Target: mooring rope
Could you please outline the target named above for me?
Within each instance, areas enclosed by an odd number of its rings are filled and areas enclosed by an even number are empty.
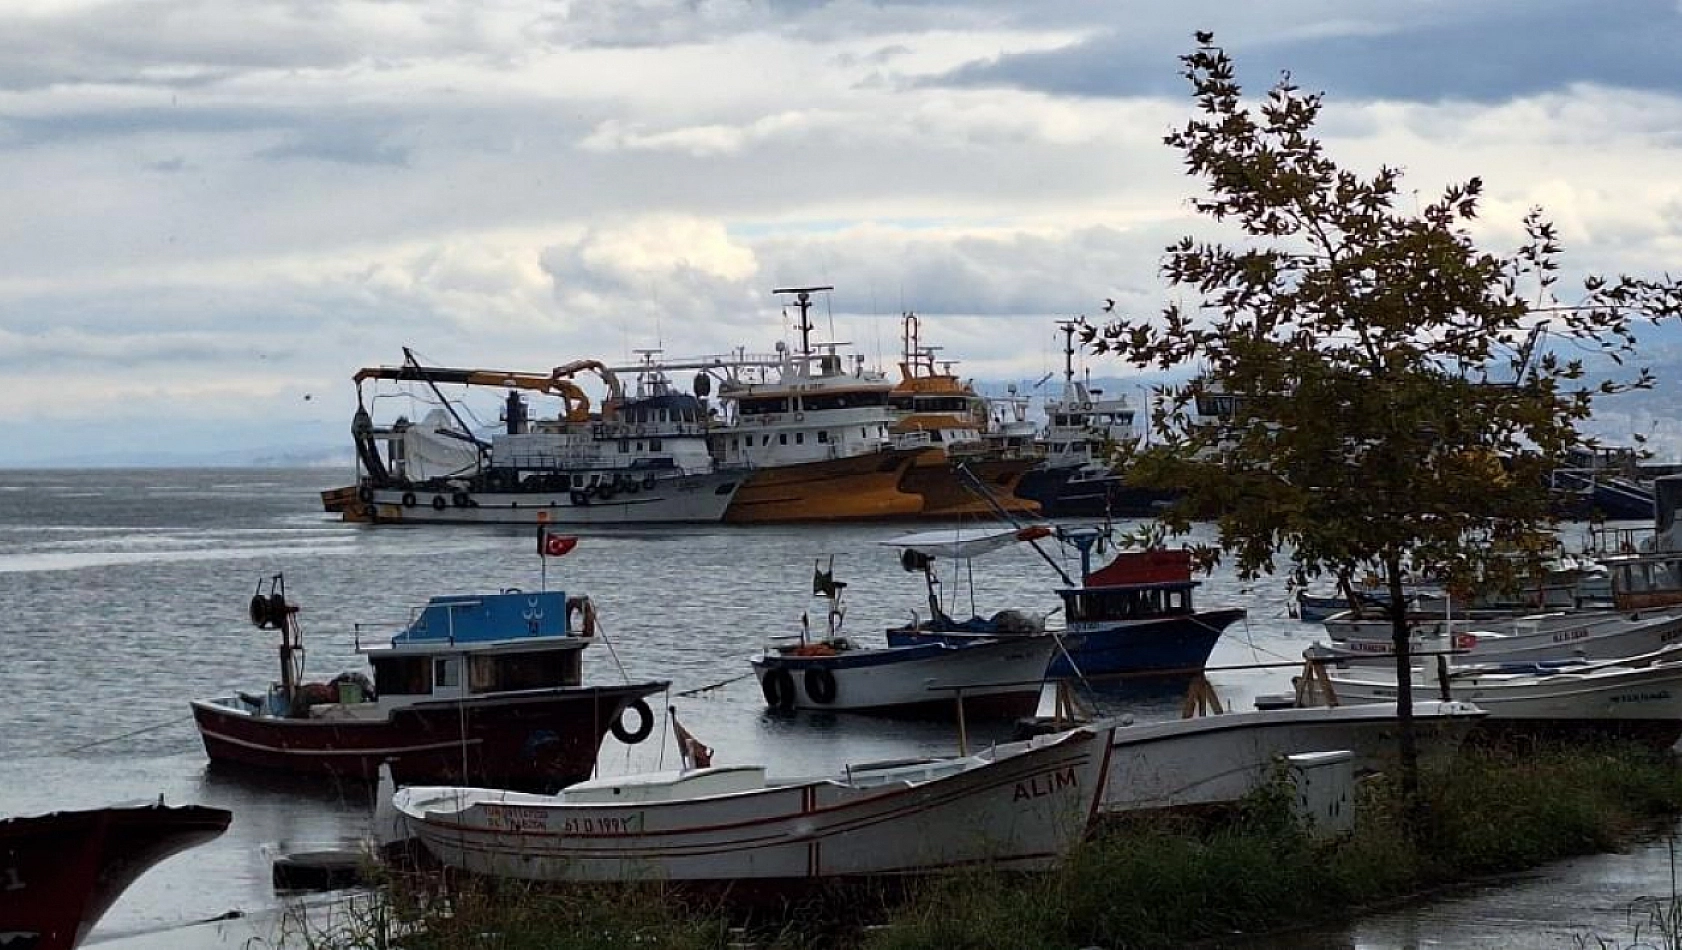
[[[745,673],[711,684],[674,693],[673,695],[679,697],[692,697],[698,694],[718,689],[753,675],[753,671],[751,670]]]
[[[148,726],[115,736],[102,739],[95,740],[65,749],[64,754],[73,753],[97,746],[114,742],[173,726],[192,718],[191,714],[164,722]]]

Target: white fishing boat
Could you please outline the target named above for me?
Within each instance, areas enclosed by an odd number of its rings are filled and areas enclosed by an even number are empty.
[[[960,711],[964,717],[1014,718],[1033,714],[1039,704],[1042,685],[1059,640],[1048,633],[950,642],[932,642],[870,648],[842,634],[845,611],[842,601],[846,583],[834,580],[832,557],[829,571],[814,567],[814,596],[825,599],[826,631],[820,638],[808,635],[804,616],[802,634],[773,638],[751,664],[768,706],[779,711],[814,710],[912,716],[933,715],[951,718]]]
[[[1525,662],[1567,659],[1613,660],[1650,653],[1682,640],[1682,609],[1639,612],[1585,611],[1532,615],[1485,626],[1465,626],[1447,634],[1415,635],[1409,642],[1410,653],[1456,652],[1466,655],[1462,662]],[[1393,642],[1385,632],[1375,629],[1360,637],[1348,637],[1309,647],[1304,657],[1347,663],[1392,662],[1394,655]]]
[[[845,639],[816,643],[806,647],[774,647],[751,662],[769,707],[780,710],[816,710],[894,715],[953,715],[957,702],[962,702],[965,717],[1011,718],[1032,714],[1037,707],[1045,674],[1057,643],[1050,634],[957,644],[929,643],[897,647],[862,648]]]
[[[1429,663],[1414,675],[1413,688],[1415,697],[1448,697],[1473,703],[1489,712],[1487,726],[1498,731],[1570,735],[1605,734],[1642,739],[1664,749],[1682,739],[1682,646],[1673,646],[1645,655],[1598,663],[1535,664],[1484,664],[1446,669],[1442,674],[1432,673]],[[1397,691],[1395,678],[1376,670],[1366,674],[1344,673],[1327,676],[1339,702],[1395,704]]]
[[[762,766],[716,766],[587,781],[550,796],[458,787],[414,787],[397,790],[390,798],[395,834],[412,836],[444,865],[483,875],[539,881],[782,881],[931,873],[978,865],[1024,870],[1047,868],[1083,838],[1102,792],[1108,730],[1080,729],[1020,744],[1007,753],[854,767],[837,777],[788,781],[769,780]]]
[[[594,360],[581,360],[540,373],[424,366],[406,348],[404,365],[361,368],[355,376],[359,403],[352,424],[359,473],[357,484],[322,493],[324,505],[347,520],[374,523],[604,524],[720,521],[749,472],[715,463],[708,448],[708,411],[696,397],[676,391],[658,370],[639,374],[635,391],[627,395],[616,373]],[[435,404],[425,417],[375,425],[362,386],[368,380],[390,381]],[[443,386],[503,389],[503,430],[485,438],[475,431]],[[586,370],[600,375],[609,393],[599,412],[592,412],[590,398],[572,379]],[[544,416],[527,401],[530,394],[552,397],[560,402],[554,416]]]
[[[1350,751],[1356,773],[1380,772],[1395,765],[1397,751],[1397,721],[1394,700],[1387,705],[1256,709],[1158,722],[1115,725],[1100,812],[1108,813],[1233,803],[1275,777],[1280,760],[1289,755],[1314,752]],[[1468,734],[1486,716],[1480,708],[1468,702],[1415,701],[1414,708],[1415,735],[1422,762],[1448,763]]]

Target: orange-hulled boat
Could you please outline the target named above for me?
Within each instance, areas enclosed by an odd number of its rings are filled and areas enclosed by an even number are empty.
[[[659,362],[659,370],[696,370],[694,392],[705,399],[716,385],[720,408],[715,411],[708,436],[712,454],[722,468],[749,471],[724,514],[725,522],[742,523],[900,519],[921,515],[924,497],[901,486],[907,471],[921,450],[894,448],[889,428],[894,420],[887,403],[893,385],[882,373],[864,370],[862,356],[844,360],[835,343],[812,343],[809,315],[812,294],[828,287],[807,287],[774,291],[793,294],[800,313],[800,348],[795,353],[780,345],[774,354],[754,355],[741,350],[725,356]],[[620,371],[648,372],[656,368],[651,351],[645,364]]]
[[[984,434],[991,420],[986,402],[972,387],[951,372],[951,360],[936,366],[936,348],[920,344],[918,317],[909,311],[903,318],[903,356],[900,364],[901,380],[889,393],[889,405],[896,418],[890,427],[897,447],[918,452],[900,483],[902,490],[923,496],[922,518],[994,517],[1000,508],[1011,514],[1038,514],[1039,503],[1017,496],[1014,490],[1025,474],[1041,461],[1036,457],[989,446]]]

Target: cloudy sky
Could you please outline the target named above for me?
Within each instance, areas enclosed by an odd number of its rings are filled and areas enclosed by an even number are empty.
[[[979,379],[1035,378],[1059,364],[1052,324],[1112,296],[1137,312],[1155,311],[1168,294],[1156,273],[1162,246],[1191,227],[1185,204],[1194,187],[1161,136],[1193,113],[1177,64],[1197,29],[1213,29],[1257,92],[1288,68],[1302,86],[1328,94],[1322,130],[1337,158],[1362,171],[1396,163],[1426,201],[1446,183],[1480,174],[1489,186],[1480,235],[1494,251],[1512,247],[1523,210],[1539,203],[1558,222],[1572,269],[1655,274],[1682,259],[1682,15],[1677,0],[1272,0],[1268,1],[923,0],[10,0],[0,6],[0,317],[0,466],[172,448],[187,452],[341,439],[354,403],[349,377],[358,365],[397,362],[406,344],[434,363],[539,371],[577,357],[625,360],[635,348],[661,346],[671,355],[768,348],[788,332],[772,287],[832,283],[819,328],[891,361],[902,309],[924,316],[924,335]]]

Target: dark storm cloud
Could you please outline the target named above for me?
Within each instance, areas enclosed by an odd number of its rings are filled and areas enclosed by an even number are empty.
[[[1191,29],[1210,28],[1238,61],[1241,82],[1267,84],[1289,69],[1303,86],[1339,97],[1497,102],[1585,83],[1668,93],[1682,93],[1682,12],[1672,0],[1633,0],[1612,4],[1574,0],[1530,3],[1501,2],[1438,7],[1422,5],[1396,7],[1382,17],[1326,23],[1319,35],[1270,36],[1244,23],[1223,31],[1228,14],[1214,12],[1202,23],[1187,22],[1180,36],[1142,35],[1122,25],[1083,42],[1053,51],[1008,55],[962,67],[930,83],[974,87],[1015,87],[1057,94],[1103,97],[1168,94],[1184,89],[1176,56],[1192,47]]]

